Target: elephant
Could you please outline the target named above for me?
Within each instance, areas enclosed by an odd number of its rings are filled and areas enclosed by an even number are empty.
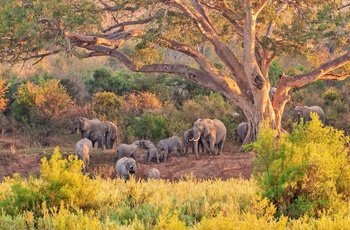
[[[305,106],[296,106],[293,111],[292,116],[292,121],[295,122],[299,123],[301,121],[301,117],[302,118],[304,122],[310,121],[311,120],[310,113],[313,112],[317,113],[318,116],[322,123],[325,124],[325,114],[321,107],[317,106],[309,106],[311,107]]]
[[[132,158],[136,160],[137,160],[137,150],[142,146],[141,141],[137,140],[130,144],[120,144],[117,148],[116,159],[117,161],[122,158],[125,157]]]
[[[117,175],[120,179],[124,179],[125,181],[129,180],[130,176],[131,175],[136,173],[137,169],[136,161],[132,158],[122,157],[117,161],[116,166],[115,165]]]
[[[150,164],[151,160],[151,159],[155,157],[157,161],[157,163],[160,163],[160,155],[158,150],[154,144],[149,140],[142,140],[141,143],[141,145],[147,149],[147,152],[144,161],[144,163],[146,163]]]
[[[106,128],[105,138],[104,142],[107,150],[108,149],[113,149],[114,144],[117,142],[118,132],[118,130],[117,125],[112,122],[108,121],[105,122]]]
[[[83,161],[85,166],[84,167],[81,171],[85,174],[87,171],[89,166],[91,155],[93,150],[92,143],[89,139],[85,138],[79,140],[76,145],[76,155],[79,157],[77,158]]]
[[[225,126],[220,120],[216,119],[210,119],[208,118],[204,119],[199,119],[195,122],[194,123],[193,127],[194,139],[194,151],[197,160],[199,159],[198,152],[198,142],[200,138],[202,138],[204,147],[210,154],[215,154],[215,152],[218,156],[223,149],[223,148],[226,138],[227,131]],[[218,151],[214,150],[216,145],[217,145],[218,149]]]
[[[274,96],[276,92],[277,89],[275,87],[271,87],[269,91],[269,97],[271,101],[272,103],[274,99]]]
[[[92,146],[95,146],[96,141],[98,144],[99,145],[103,143],[103,137],[104,139],[102,132],[100,131],[96,131],[98,132],[90,133],[90,134],[88,139],[92,142]]]
[[[245,139],[246,136],[248,132],[248,123],[246,122],[242,122],[237,126],[237,130],[238,138],[241,144],[242,144]]]
[[[193,135],[193,131],[192,128],[187,130],[184,133],[184,141],[185,153],[183,154],[187,155],[188,153],[188,149],[190,148],[192,149],[192,153],[194,153]],[[202,151],[204,154],[204,146],[202,142],[202,141],[201,137],[198,141],[198,145],[201,146]]]
[[[159,170],[155,168],[151,168],[146,174],[147,179],[160,179],[160,172]]]
[[[96,132],[101,132],[101,134],[105,135],[105,123],[98,119],[92,119],[90,120],[84,117],[77,116],[79,117],[75,117],[71,130],[72,133],[79,132],[81,133],[81,137],[83,138],[87,138],[89,139],[90,137],[98,135]],[[98,146],[99,148],[103,148],[103,138],[101,138],[99,143],[98,141]]]
[[[182,153],[183,155],[184,150],[184,146],[182,141],[180,137],[176,136],[172,136],[171,138],[165,139],[160,140],[157,144],[157,148],[161,157],[163,160],[164,163],[165,161],[166,163],[168,154],[173,151],[177,151],[177,154],[179,158]],[[164,154],[161,153],[164,152]]]

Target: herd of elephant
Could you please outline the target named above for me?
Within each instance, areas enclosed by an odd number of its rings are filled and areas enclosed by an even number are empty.
[[[219,155],[223,150],[227,132],[225,125],[219,119],[206,119],[199,119],[194,122],[193,127],[185,131],[183,139],[177,136],[173,136],[169,138],[160,140],[156,145],[149,140],[137,140],[130,144],[121,144],[117,146],[116,159],[116,173],[120,179],[128,180],[130,175],[136,172],[137,168],[137,153],[139,148],[143,148],[147,150],[144,158],[144,162],[149,164],[153,158],[157,163],[166,162],[170,152],[176,151],[179,158],[182,154],[187,155],[190,148],[195,155],[197,160],[199,159],[199,149],[200,145],[203,153]],[[76,153],[79,159],[85,162],[85,166],[82,171],[86,173],[93,147],[97,141],[99,148],[112,148],[116,142],[118,130],[116,125],[109,121],[103,122],[97,119],[90,120],[83,117],[78,117],[74,119],[72,130],[73,132],[77,131],[81,133],[82,139],[76,145]],[[322,122],[325,123],[325,115],[322,109],[318,106],[303,106],[297,107],[293,110],[292,119],[295,122],[299,122],[302,120],[305,122],[310,120],[310,113],[313,112],[317,114]],[[237,127],[238,140],[243,143],[248,131],[248,122],[242,122]],[[160,179],[160,173],[157,168],[152,168],[146,174],[147,178]]]
[[[135,173],[137,166],[136,162],[138,149],[143,148],[147,150],[143,163],[150,163],[153,158],[157,163],[166,162],[170,152],[176,151],[179,158],[182,154],[187,155],[190,148],[199,160],[199,145],[203,153],[219,155],[222,152],[226,138],[227,131],[225,126],[219,119],[199,119],[194,123],[192,128],[184,132],[184,139],[176,136],[160,140],[156,145],[149,140],[137,140],[130,144],[126,144],[122,143],[117,146],[116,161],[116,170],[118,177],[128,180],[130,174]],[[76,117],[73,122],[71,131],[81,133],[82,139],[77,142],[76,147],[76,155],[86,164],[82,171],[86,174],[93,148],[96,142],[98,143],[98,148],[112,148],[117,139],[118,131],[117,126],[111,122],[103,122],[98,119],[94,119],[90,120],[83,117]],[[152,168],[147,174],[147,178],[160,178],[159,170]]]

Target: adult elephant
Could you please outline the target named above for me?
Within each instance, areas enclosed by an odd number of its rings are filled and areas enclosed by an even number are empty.
[[[107,150],[108,149],[112,149],[114,145],[117,141],[118,134],[118,130],[117,125],[112,122],[108,121],[106,121],[105,124],[105,136],[104,142]]]
[[[248,123],[246,122],[242,122],[237,126],[237,130],[238,138],[241,144],[242,144],[248,132]]]
[[[293,122],[300,122],[302,117],[304,122],[310,121],[311,120],[310,113],[314,112],[315,113],[319,116],[319,118],[324,125],[325,123],[325,114],[321,107],[317,106],[296,106],[293,111],[292,116],[292,117]]]
[[[83,138],[87,138],[91,140],[91,137],[96,137],[100,135],[100,134],[105,135],[105,123],[98,119],[91,119],[91,120],[84,117],[79,116],[74,119],[73,124],[71,128],[71,130],[74,134],[75,132],[79,133],[80,131],[82,139]],[[99,148],[103,148],[103,138],[101,138],[98,142],[98,146]]]
[[[197,160],[199,159],[198,152],[198,142],[201,137],[203,139],[203,143],[205,150],[209,152],[211,154],[215,154],[219,155],[223,148],[226,138],[227,131],[225,126],[220,120],[216,119],[211,119],[208,118],[204,119],[199,119],[194,123],[193,130],[194,138],[193,136],[194,146],[194,151]],[[218,147],[218,151],[215,150],[215,145],[219,146]]]
[[[117,161],[116,166],[115,165],[117,175],[120,179],[124,179],[125,181],[129,180],[130,176],[130,175],[135,174],[137,169],[136,162],[133,158],[131,158],[123,157]]]

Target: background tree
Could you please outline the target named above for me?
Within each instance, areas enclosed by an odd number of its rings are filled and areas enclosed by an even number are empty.
[[[12,111],[15,119],[20,123],[22,127],[31,126],[29,129],[23,129],[23,131],[34,132],[29,135],[33,143],[45,144],[45,138],[53,133],[57,133],[62,130],[68,130],[69,126],[69,113],[73,103],[66,90],[57,79],[46,80],[48,81],[43,80],[37,84],[28,81],[20,85],[15,96],[15,101],[12,105]]]
[[[342,0],[329,1],[245,0],[240,1],[218,0],[196,0],[192,1],[182,0],[145,0],[125,1],[101,0],[97,2],[87,0],[54,2],[41,0],[24,4],[20,1],[4,0],[0,10],[0,48],[1,52],[0,57],[3,61],[17,61],[35,58],[39,60],[49,55],[64,51],[81,57],[108,56],[114,57],[123,63],[132,71],[167,73],[183,76],[197,83],[220,93],[241,108],[249,124],[249,130],[245,142],[256,140],[260,121],[268,119],[273,127],[280,131],[283,112],[286,104],[290,99],[290,90],[318,80],[342,80],[348,76],[346,65],[350,60],[350,51],[343,49],[348,37],[348,24],[349,16],[345,11],[346,5],[342,6]],[[281,75],[273,103],[268,95],[271,84],[269,77],[269,67],[276,58],[300,53],[314,64],[310,71],[292,76]],[[171,51],[188,57],[174,61],[166,58]],[[134,50],[123,50],[124,44],[131,44]],[[211,57],[207,56],[207,52],[212,52]]]

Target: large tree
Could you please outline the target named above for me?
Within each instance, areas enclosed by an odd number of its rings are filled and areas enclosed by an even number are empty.
[[[2,61],[23,61],[35,58],[39,60],[49,55],[65,52],[83,57],[108,56],[116,58],[132,71],[177,74],[220,93],[241,108],[249,124],[249,130],[245,143],[256,139],[259,122],[268,119],[273,127],[281,131],[281,119],[286,104],[290,99],[290,90],[318,80],[342,80],[347,77],[346,65],[350,60],[350,53],[344,44],[348,41],[349,15],[343,0],[183,0],[21,0],[3,0],[0,9],[0,45]],[[277,57],[296,54],[303,55],[320,64],[308,72],[293,76],[281,75],[273,102],[269,97],[270,82],[268,74],[270,65]],[[189,57],[174,60],[165,57],[171,51]],[[213,51],[209,56],[205,53],[203,47]],[[126,44],[134,50],[122,49]],[[328,56],[324,55],[325,51],[331,51]]]

